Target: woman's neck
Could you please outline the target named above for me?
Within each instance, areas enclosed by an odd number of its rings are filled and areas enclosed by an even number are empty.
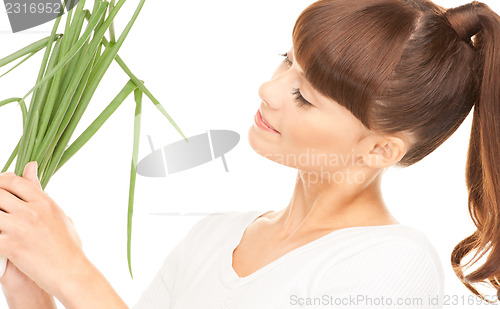
[[[286,238],[297,233],[307,233],[325,229],[331,230],[354,226],[361,226],[394,224],[398,223],[385,206],[380,189],[381,172],[373,176],[370,181],[365,181],[361,183],[351,182],[344,182],[330,183],[309,181],[310,176],[307,172],[299,171],[293,195],[287,207],[269,215],[269,221],[281,237]]]

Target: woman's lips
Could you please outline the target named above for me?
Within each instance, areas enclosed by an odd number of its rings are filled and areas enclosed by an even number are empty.
[[[280,132],[275,129],[270,125],[267,122],[262,115],[260,111],[260,109],[258,109],[258,110],[255,116],[254,115],[254,120],[258,127],[259,127],[265,130],[275,133],[280,134]]]

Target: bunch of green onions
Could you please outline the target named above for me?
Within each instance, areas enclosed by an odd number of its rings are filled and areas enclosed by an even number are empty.
[[[126,0],[112,1],[95,0],[92,12],[83,8],[86,0],[80,0],[74,8],[74,0],[65,0],[64,7],[56,18],[50,36],[33,43],[18,51],[0,60],[0,68],[22,57],[25,57],[11,69],[0,77],[4,76],[43,48],[45,52],[35,86],[22,98],[12,98],[0,101],[0,107],[11,102],[18,102],[21,108],[23,123],[23,134],[1,172],[6,172],[16,156],[15,174],[21,176],[27,162],[38,161],[38,177],[44,190],[53,175],[88,141],[133,90],[136,105],[134,123],[134,134],[129,193],[127,229],[127,259],[130,273],[132,277],[131,256],[131,233],[136,170],[140,131],[140,120],[143,93],[147,95],[155,105],[187,142],[187,139],[162,106],[141,81],[131,72],[122,59],[118,56],[118,52],[135,21],[145,1],[140,0],[132,18],[116,40],[113,20]],[[68,147],[69,141],[100,82],[114,59],[130,79],[112,101],[82,134]],[[72,9],[68,12],[63,34],[56,34],[63,12],[70,1]],[[26,108],[25,99],[33,93],[28,112]],[[105,32],[109,32],[109,42],[105,37]],[[83,27],[85,19],[87,23],[84,30]]]

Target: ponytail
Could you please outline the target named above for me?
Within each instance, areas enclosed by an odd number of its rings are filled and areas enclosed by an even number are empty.
[[[462,39],[469,43],[476,52],[481,63],[480,80],[477,99],[474,104],[472,125],[466,164],[466,180],[468,191],[468,205],[469,213],[477,229],[474,233],[457,244],[451,254],[451,263],[456,275],[470,291],[490,303],[472,284],[484,282],[491,284],[497,291],[497,297],[500,298],[500,164],[499,160],[500,148],[500,17],[485,4],[474,1],[472,3],[448,10],[445,14],[452,27]],[[485,264],[469,274],[464,276],[464,267],[475,263],[489,251]],[[475,256],[465,265],[461,265],[462,259],[474,250]],[[470,37],[475,35],[474,43],[470,42]]]

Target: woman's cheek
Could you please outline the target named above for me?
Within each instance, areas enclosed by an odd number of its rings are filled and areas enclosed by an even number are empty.
[[[330,126],[318,117],[306,117],[296,122],[294,129],[294,133],[293,135],[296,141],[297,145],[302,145],[298,148],[307,148],[311,151],[312,148],[316,149],[320,149],[329,144],[335,136],[333,127],[332,129],[328,128],[332,126]]]

